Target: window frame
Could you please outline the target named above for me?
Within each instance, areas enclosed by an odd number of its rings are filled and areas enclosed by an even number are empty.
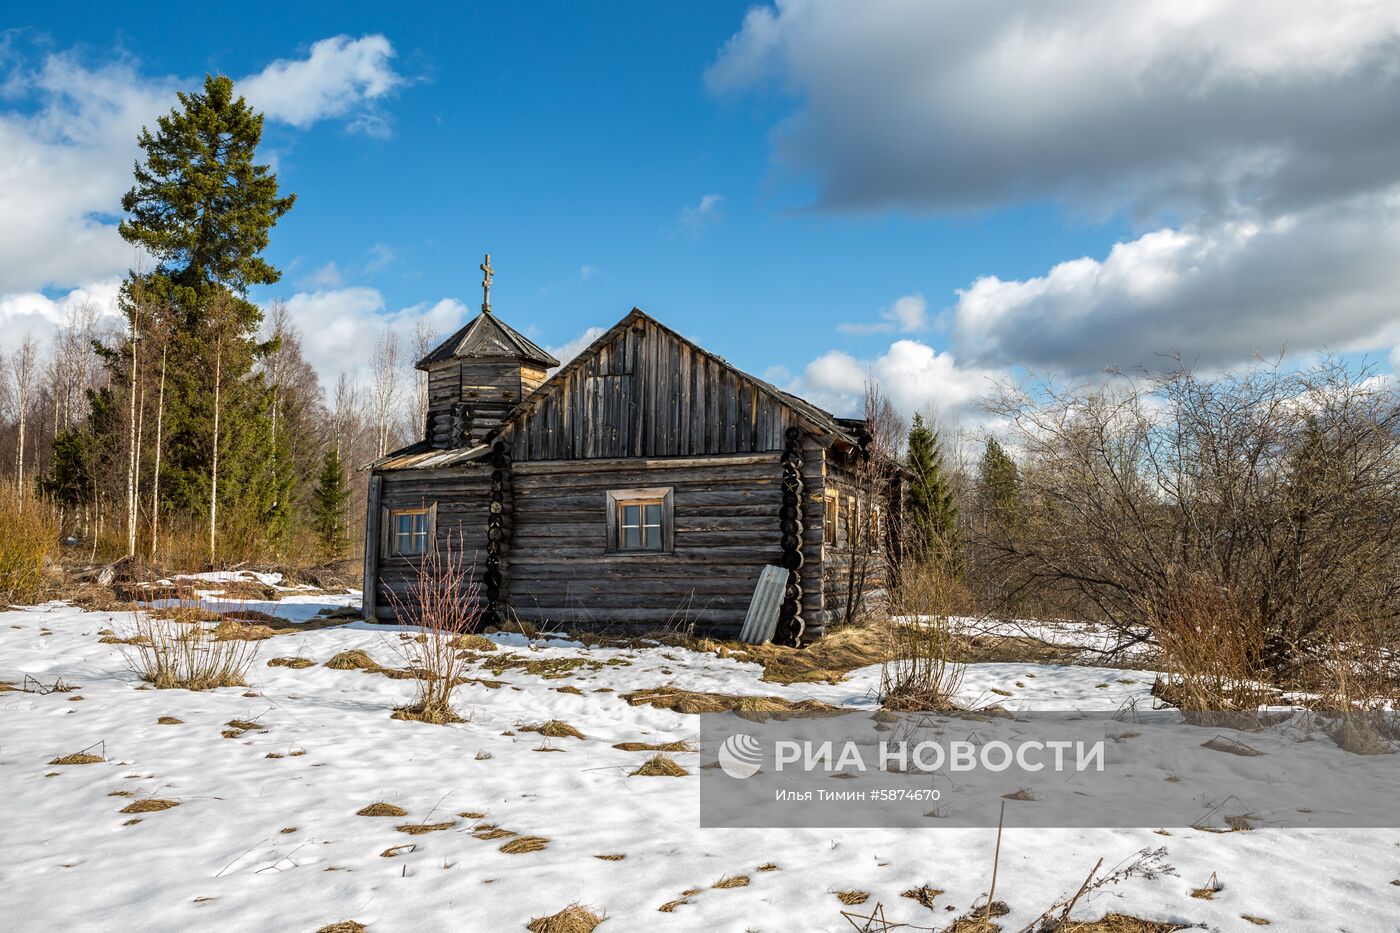
[[[823,544],[832,547],[840,547],[840,532],[841,496],[839,491],[829,489],[824,492],[823,503]]]
[[[410,507],[382,508],[381,552],[385,557],[412,560],[423,557],[435,550],[436,534],[437,503]],[[419,516],[425,516],[423,536],[423,550],[419,552],[404,552],[399,549],[398,518],[405,516]],[[415,538],[420,537],[415,531],[410,537]]]
[[[641,487],[608,490],[606,494],[606,554],[629,557],[642,557],[673,553],[675,533],[674,516],[674,496],[672,487]],[[639,518],[641,531],[640,538],[645,539],[647,525],[645,511],[646,505],[659,505],[661,514],[659,529],[661,548],[628,548],[623,546],[623,508],[628,505],[643,506]]]

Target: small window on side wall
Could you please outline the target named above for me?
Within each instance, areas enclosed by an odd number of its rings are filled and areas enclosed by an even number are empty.
[[[389,556],[411,558],[419,557],[427,553],[434,536],[436,505],[427,507],[404,509],[387,509],[384,523],[384,552]]]
[[[670,486],[612,490],[607,492],[607,552],[612,553],[652,553],[673,551],[674,545],[673,495]]]
[[[829,491],[825,494],[824,503],[823,539],[825,544],[834,546],[838,544],[839,531],[840,497],[838,492]]]

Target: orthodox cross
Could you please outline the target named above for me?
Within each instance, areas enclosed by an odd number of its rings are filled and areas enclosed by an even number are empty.
[[[490,291],[494,270],[490,264],[490,256],[486,253],[484,262],[479,267],[482,271],[484,275],[482,283],[483,291],[483,298],[482,311],[487,314],[491,313],[490,296]]]

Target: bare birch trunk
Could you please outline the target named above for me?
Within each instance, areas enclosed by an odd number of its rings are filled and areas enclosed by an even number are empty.
[[[158,545],[159,503],[160,474],[163,437],[163,412],[168,344],[168,339],[162,350],[161,371],[159,384],[153,479],[151,498],[151,533],[150,560],[155,561]]]

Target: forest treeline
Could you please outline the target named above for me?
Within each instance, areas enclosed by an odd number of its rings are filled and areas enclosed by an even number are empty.
[[[121,284],[118,318],[89,303],[74,304],[46,345],[28,336],[0,364],[0,468],[9,488],[50,508],[69,542],[104,560],[130,555],[165,565],[224,564],[247,560],[304,563],[337,559],[353,552],[363,519],[365,476],[355,469],[419,433],[426,386],[414,387],[409,351],[427,350],[437,336],[420,328],[409,349],[389,330],[378,336],[368,378],[341,377],[334,386],[324,387],[302,352],[301,335],[280,302],[263,308],[250,299],[250,290],[279,281],[280,273],[263,256],[275,225],[295,204],[268,165],[256,160],[264,120],[237,93],[230,78],[209,76],[200,91],[179,94],[178,106],[141,133],[133,186],[124,197],[120,235],[147,257],[144,267],[131,269]]]

